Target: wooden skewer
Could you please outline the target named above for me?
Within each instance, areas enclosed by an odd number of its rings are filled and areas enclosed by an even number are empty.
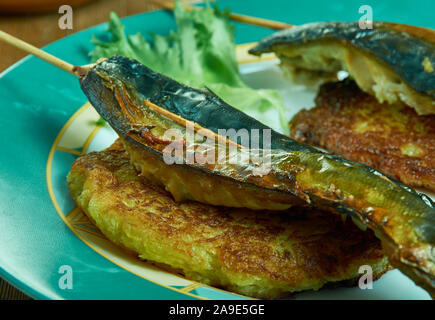
[[[78,77],[83,70],[81,67],[77,67],[62,60],[30,44],[5,32],[0,30],[0,39],[22,50],[39,58]],[[230,18],[235,21],[278,30],[289,28],[293,26],[285,23],[259,18],[243,15],[231,13]],[[159,6],[169,10],[173,10],[175,5],[173,1],[163,0],[149,0]],[[194,7],[184,4],[186,10],[192,10]]]
[[[220,144],[223,142],[241,149],[245,149],[245,147],[233,141],[226,137],[221,136],[210,130],[201,126],[194,122],[186,119],[161,107],[158,106],[148,100],[143,100],[147,107],[155,112],[164,116],[178,124],[182,126],[189,127],[193,127],[193,132],[198,132],[201,130],[209,136],[214,138],[216,142]]]
[[[5,32],[0,30],[0,39],[22,50],[39,58],[76,76],[80,76],[85,75],[87,66],[78,67],[68,63],[52,55],[47,53],[42,50],[11,35]],[[185,119],[176,114],[169,111],[154,104],[150,101],[144,100],[146,106],[155,112],[160,114],[168,118],[181,125],[185,125],[189,124],[193,126],[195,132],[196,132],[202,129],[211,135],[218,138],[221,137],[208,129],[204,128],[193,122]],[[236,147],[243,148],[242,146],[228,139],[225,139],[231,144],[235,145]],[[220,142],[219,138],[218,142]]]
[[[72,74],[77,76],[76,71],[75,73],[76,68],[75,66],[64,61],[36,47],[3,31],[0,30],[0,39],[20,49],[41,59]]]
[[[281,22],[254,17],[234,13],[230,13],[230,18],[231,20],[253,25],[264,27],[277,30],[287,29],[288,28],[293,27],[293,25]],[[165,9],[169,10],[173,10],[175,6],[174,2],[170,0],[151,0],[149,1]],[[189,11],[195,7],[183,3],[184,7]]]
[[[76,67],[32,45],[5,32],[0,30],[0,39],[22,50],[39,58],[76,76],[78,76],[80,72],[80,67]],[[294,26],[286,23],[259,18],[243,15],[231,13],[230,18],[235,21],[278,30],[289,28]],[[175,5],[173,1],[163,0],[149,0],[160,7],[170,10],[173,10]],[[185,9],[191,11],[194,7],[184,4]]]

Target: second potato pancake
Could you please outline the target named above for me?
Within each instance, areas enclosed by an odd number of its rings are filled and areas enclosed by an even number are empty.
[[[316,105],[314,109],[300,111],[290,122],[290,134],[293,139],[326,149],[329,152],[343,157],[353,161],[361,162],[413,187],[425,187],[435,192],[435,115],[420,116],[411,108],[401,105],[390,105],[386,103],[380,103],[373,97],[361,91],[353,81],[346,80],[341,82],[329,83],[322,85],[315,100]]]

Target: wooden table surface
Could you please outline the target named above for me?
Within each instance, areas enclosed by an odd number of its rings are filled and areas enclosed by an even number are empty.
[[[159,8],[145,0],[94,0],[83,6],[73,9],[73,30],[61,30],[58,26],[58,20],[61,15],[56,11],[52,13],[36,14],[32,14],[0,15],[0,29],[34,45],[38,47],[42,47],[54,41],[84,29],[107,21],[109,16],[110,11],[114,11],[121,17],[143,12],[154,10]],[[0,72],[27,55],[27,54],[5,43],[0,42]],[[5,280],[0,279],[0,300],[5,299],[30,299],[4,281]]]
[[[107,21],[109,16],[110,11],[114,11],[121,17],[143,12],[159,9],[147,0],[93,0],[86,4],[73,10],[73,30],[61,30],[58,26],[58,21],[61,16],[56,9],[53,13],[35,14],[28,14],[0,15],[0,29],[36,46],[37,47],[42,47],[54,41],[84,29]],[[5,43],[0,42],[0,72],[26,55],[27,54]],[[69,2],[65,0],[65,5]]]

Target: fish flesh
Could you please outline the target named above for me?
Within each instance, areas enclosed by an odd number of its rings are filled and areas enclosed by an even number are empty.
[[[382,22],[373,22],[373,28],[361,28],[360,22],[317,22],[294,27],[277,32],[261,40],[258,45],[250,50],[251,54],[259,55],[269,52],[273,52],[280,58],[282,67],[293,80],[305,83],[336,81],[338,72],[344,70],[348,72],[362,90],[371,95],[375,96],[380,103],[387,102],[391,104],[400,102],[415,109],[418,114],[435,114],[435,31],[431,29],[401,24]]]

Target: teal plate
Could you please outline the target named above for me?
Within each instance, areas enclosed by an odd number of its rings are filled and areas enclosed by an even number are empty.
[[[89,106],[76,78],[34,57],[26,57],[0,74],[0,124],[2,153],[0,159],[0,276],[33,298],[44,299],[243,299],[248,298],[185,279],[177,275],[167,273],[127,255],[105,239],[75,206],[68,192],[65,177],[73,160],[85,151],[102,149],[114,136],[110,128],[94,126],[98,117],[94,110]],[[248,1],[220,0],[220,7],[228,7],[235,12],[298,24],[323,20],[358,21],[360,1]],[[302,293],[299,298],[406,299],[427,299],[428,295],[397,271],[387,273],[380,281],[375,282],[373,290],[346,289],[326,290],[316,293]],[[433,1],[390,1],[364,1],[373,7],[374,19],[398,22],[434,28],[432,16],[435,6]],[[72,35],[47,46],[46,51],[75,65],[89,64],[87,53],[93,48],[89,41],[92,35],[101,35],[108,26],[104,24]],[[122,19],[127,33],[150,32],[165,34],[175,27],[172,15],[164,11],[155,11]],[[240,24],[236,24],[236,42],[241,43],[254,42],[271,33],[268,29]],[[250,83],[257,82],[251,68],[269,68],[274,61],[266,57],[265,61],[248,61],[244,71]],[[63,286],[70,270],[72,287]],[[277,71],[272,67],[263,74],[269,76]],[[313,96],[308,93],[300,99],[310,100]]]

